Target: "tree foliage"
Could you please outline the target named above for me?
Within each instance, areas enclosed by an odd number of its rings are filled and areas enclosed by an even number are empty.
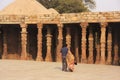
[[[91,8],[92,10],[95,6],[95,4],[94,0],[36,0],[39,2],[47,8],[49,9],[50,8],[54,8],[55,9],[60,13],[74,13],[86,11],[90,11]]]

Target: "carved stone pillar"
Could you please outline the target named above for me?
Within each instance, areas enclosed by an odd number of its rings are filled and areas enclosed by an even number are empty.
[[[8,29],[4,28],[3,37],[3,52],[2,59],[7,59],[7,53],[8,55],[7,48],[8,48],[7,43],[7,30]]]
[[[70,50],[71,45],[71,41],[70,28],[68,26],[66,29],[67,33],[66,38],[66,43],[69,50]]]
[[[37,56],[36,60],[39,61],[43,61],[42,54],[42,30],[43,26],[40,22],[39,24],[37,24],[38,29],[38,33],[37,37],[38,43],[37,48],[38,46]]]
[[[108,31],[108,36],[107,40],[108,38],[107,43],[107,51],[108,53],[107,60],[106,64],[111,64],[112,62],[112,52],[111,54],[112,50],[112,37],[111,28],[109,26]]]
[[[118,60],[119,62],[118,53],[118,44],[114,44],[114,59],[113,63],[114,65],[118,65],[119,64]]]
[[[100,62],[100,44],[97,44],[96,47],[96,51],[97,55],[96,58],[96,62],[94,63],[99,64]]]
[[[60,51],[62,47],[63,39],[62,30],[63,32],[63,24],[59,24],[57,25],[58,27],[58,38],[57,49],[56,53],[57,51],[56,61],[58,61],[58,62],[62,60],[61,58],[61,54]]]
[[[114,65],[118,65],[119,62],[117,61],[119,60],[118,55],[118,48],[119,50],[118,45],[118,32],[115,32],[114,37],[114,41],[115,39],[114,44],[114,58],[113,63]]]
[[[0,60],[2,57],[2,43],[3,45],[2,40],[2,35],[1,24],[0,26]]]
[[[95,42],[96,54],[96,59],[95,63],[98,64],[100,63],[100,39],[99,34],[101,33],[96,32],[95,35]]]
[[[26,48],[27,44],[27,25],[24,23],[20,24],[20,25],[22,29],[21,34],[21,47],[22,49],[21,54],[21,58],[22,60],[26,60],[27,58],[27,52]]]
[[[86,52],[86,31],[88,24],[89,23],[81,23],[80,25],[82,29],[82,44],[81,42],[82,46],[82,50],[81,63],[87,63]]]
[[[89,43],[89,52],[88,63],[94,63],[93,58],[93,37],[92,28],[90,28],[89,31],[89,39],[88,37]]]
[[[47,30],[47,36],[46,34],[47,40],[47,51],[45,61],[52,61],[51,52],[51,43],[52,37],[51,32],[49,27]]]
[[[106,31],[107,23],[100,23],[101,27],[101,40],[100,38],[101,42],[101,64],[105,64],[105,49],[106,37]]]
[[[79,59],[79,54],[78,50],[79,52],[78,45],[78,29],[76,27],[75,36],[75,57],[77,62],[81,61]]]

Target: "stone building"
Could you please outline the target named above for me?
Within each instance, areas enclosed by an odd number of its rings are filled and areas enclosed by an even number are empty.
[[[59,14],[58,12],[53,9],[47,9],[35,0],[15,0],[14,2],[9,5],[4,9],[0,12],[0,58],[3,59],[17,59],[26,60],[47,61],[61,61],[60,50],[63,44],[67,43],[69,48],[70,48],[76,59],[78,63],[102,64],[115,64],[115,65],[119,64],[120,58],[120,12],[93,12],[73,13]]]

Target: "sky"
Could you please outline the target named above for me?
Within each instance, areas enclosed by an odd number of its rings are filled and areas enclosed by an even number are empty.
[[[120,7],[119,3],[120,5],[120,0],[95,0],[96,4],[96,9],[92,10],[94,12],[101,12],[114,11],[120,11]],[[1,10],[6,6],[15,0],[0,0],[0,10]]]
[[[92,11],[96,11],[94,12],[98,11],[97,12],[99,11],[100,12],[113,11],[120,11],[120,0],[95,0],[96,4],[96,9]]]

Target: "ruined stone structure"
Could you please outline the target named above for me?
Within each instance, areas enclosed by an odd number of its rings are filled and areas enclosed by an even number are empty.
[[[44,61],[61,61],[61,55],[60,50],[63,44],[67,43],[69,48],[71,50],[75,57],[78,63],[103,64],[115,64],[115,65],[119,64],[120,58],[120,12],[93,12],[73,13],[59,14],[54,10],[50,10],[45,8],[35,0],[17,0],[0,12],[0,58],[3,59],[14,59]],[[25,5],[29,3],[29,6],[26,6]],[[35,6],[31,7],[32,5],[36,5],[36,8]],[[20,7],[24,6],[23,8]]]

